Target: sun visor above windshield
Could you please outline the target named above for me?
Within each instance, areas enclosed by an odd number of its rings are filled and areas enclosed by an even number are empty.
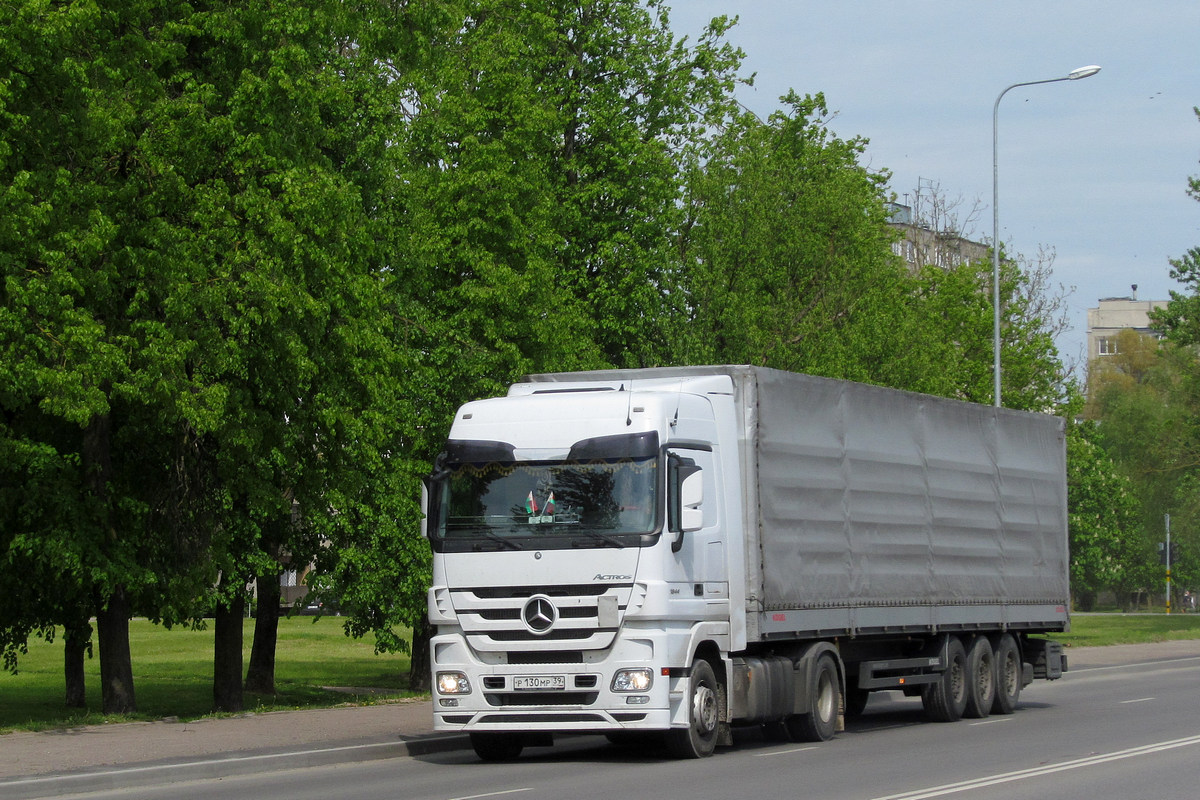
[[[602,460],[637,459],[652,458],[659,453],[659,440],[657,431],[646,431],[633,433],[604,436],[581,440],[572,446],[568,457],[568,461],[583,462]]]
[[[513,445],[504,442],[477,440],[448,440],[445,449],[445,458],[447,462],[459,464],[476,463],[511,462],[515,461],[515,449]]]

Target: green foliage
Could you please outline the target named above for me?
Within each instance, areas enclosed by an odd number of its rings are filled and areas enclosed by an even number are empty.
[[[1152,313],[1152,324],[1166,335],[1164,342],[1132,331],[1124,331],[1116,338],[1117,352],[1093,364],[1089,378],[1089,415],[1101,421],[1104,445],[1134,484],[1140,504],[1143,541],[1148,545],[1151,574],[1162,570],[1154,556],[1155,546],[1165,539],[1165,514],[1171,516],[1172,542],[1180,546],[1180,559],[1171,566],[1175,585],[1194,590],[1200,581],[1200,364],[1200,249],[1194,248],[1182,257],[1171,261],[1170,275],[1185,286],[1186,291],[1173,293],[1167,308]],[[1200,201],[1200,178],[1192,177],[1188,184],[1188,194]]]
[[[49,576],[62,549],[75,566],[43,584],[87,595],[127,589],[140,612],[171,623],[195,616],[218,575],[248,577],[270,566],[282,548],[301,562],[316,550],[315,532],[341,494],[368,494],[378,473],[398,462],[385,459],[407,417],[401,392],[405,355],[395,350],[393,276],[380,241],[379,204],[392,187],[381,161],[396,112],[389,80],[355,41],[365,19],[333,1],[286,8],[268,2],[187,4],[143,1],[105,10],[88,3],[6,5],[3,29],[5,142],[0,201],[0,341],[4,447],[39,460],[47,477],[73,486],[38,509],[27,496],[3,510],[21,518],[22,549],[9,548],[5,572],[31,565]],[[49,607],[22,612],[23,626],[59,620],[63,612]],[[221,582],[240,593],[241,579]]]
[[[907,369],[902,332],[904,269],[889,249],[894,237],[886,227],[882,193],[885,178],[857,166],[865,141],[836,139],[823,125],[827,111],[822,96],[802,98],[793,94],[784,99],[788,110],[775,113],[766,124],[748,113],[734,119],[691,166],[688,176],[687,219],[679,244],[682,262],[689,270],[686,299],[689,322],[679,330],[678,352],[685,363],[725,362],[746,363],[882,383],[898,383],[895,373]]]
[[[764,122],[750,114],[741,114],[700,153],[688,171],[687,219],[679,240],[686,281],[686,324],[678,326],[678,353],[685,363],[743,362],[891,386],[977,402],[991,402],[991,266],[965,263],[951,268],[927,266],[913,274],[892,249],[898,235],[888,227],[884,202],[887,175],[870,172],[859,163],[866,141],[838,139],[824,126],[828,113],[823,96],[800,97],[793,93],[783,99],[787,108]],[[1028,276],[1007,261],[1002,274],[1004,402],[1008,407],[1047,410],[1059,399],[1060,367],[1047,320],[1040,311]]]
[[[1200,454],[1200,362],[1194,349],[1163,342],[1129,331],[1117,337],[1118,353],[1093,366],[1089,384],[1088,414],[1099,421],[1102,444],[1132,484],[1139,505],[1139,535],[1147,583],[1154,584],[1163,576],[1154,549],[1165,537],[1164,515],[1171,514],[1173,541],[1182,546],[1183,556],[1173,567],[1174,580],[1186,587],[1200,582],[1196,532],[1200,517],[1195,491]]]
[[[1095,424],[1090,422],[1069,426],[1067,438],[1068,491],[1068,515],[1071,589],[1079,609],[1086,611],[1091,610],[1097,594],[1110,590],[1120,598],[1125,598],[1131,590],[1148,584],[1149,551],[1145,538],[1139,535],[1139,507],[1130,480],[1121,473],[1097,441],[1099,437]]]
[[[120,4],[19,0],[0,6],[0,587],[0,641],[10,668],[29,638],[94,615],[111,595],[129,596],[134,611],[171,626],[195,623],[208,608],[234,600],[250,577],[316,562],[311,588],[346,611],[345,631],[374,634],[379,651],[408,648],[407,629],[422,622],[431,555],[417,533],[419,485],[460,402],[497,393],[523,372],[691,362],[749,362],[977,400],[990,398],[988,275],[977,267],[910,275],[894,254],[883,202],[887,176],[859,165],[865,141],[832,136],[823,97],[790,95],[766,123],[737,111],[732,96],[743,54],[722,40],[731,23],[718,17],[696,42],[675,39],[658,0],[337,2],[131,0]],[[1044,409],[1052,396],[1053,351],[1020,272],[1006,272],[1005,399],[1011,405]]]

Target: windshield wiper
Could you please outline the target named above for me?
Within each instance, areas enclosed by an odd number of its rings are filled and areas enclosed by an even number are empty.
[[[488,538],[510,549],[519,550],[525,549],[519,544],[507,537],[501,536],[485,528],[481,528],[476,531],[482,534]],[[474,549],[481,549],[481,543],[477,542]]]
[[[625,548],[627,545],[624,541],[608,534],[593,530],[588,530],[584,529],[576,532],[587,536],[594,540],[598,540],[621,549]],[[584,547],[588,544],[577,539],[572,541],[572,547]]]

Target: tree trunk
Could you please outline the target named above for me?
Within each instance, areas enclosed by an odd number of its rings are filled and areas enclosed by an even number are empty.
[[[102,709],[105,714],[128,714],[136,712],[136,705],[132,672],[129,633],[130,606],[123,587],[119,587],[103,602],[98,604],[97,621],[97,631],[100,661],[102,700]]]
[[[216,609],[215,618],[213,698],[215,711],[236,712],[243,710],[243,684],[242,680],[243,658],[243,616],[245,609],[245,598],[240,594],[227,604],[219,604]]]
[[[431,674],[430,641],[434,629],[423,616],[420,623],[414,627],[412,644],[409,683],[409,689],[413,691],[428,691],[431,687]]]
[[[281,586],[279,574],[257,576],[257,608],[252,649],[245,684],[245,691],[266,694],[275,694],[274,682],[278,628],[280,614]]]
[[[86,708],[85,657],[88,651],[93,630],[85,614],[81,619],[74,620],[66,624],[64,634],[64,658],[65,702],[66,708]]]
[[[136,712],[136,708],[129,638],[130,602],[123,585],[118,584],[106,597],[97,597],[97,634],[100,658],[102,709],[105,714],[126,714]],[[119,536],[109,520],[109,506],[108,488],[112,474],[111,451],[111,418],[105,414],[92,418],[84,432],[82,447],[82,459],[86,482],[100,512],[104,550],[115,546]]]

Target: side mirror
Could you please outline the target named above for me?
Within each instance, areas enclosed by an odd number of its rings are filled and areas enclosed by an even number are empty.
[[[703,501],[703,477],[701,468],[693,460],[671,453],[668,463],[668,531],[677,534],[672,543],[672,552],[678,552],[682,547],[684,533],[700,529],[703,525],[703,513],[701,508]]]
[[[696,467],[694,471],[683,479],[680,489],[681,517],[681,528],[684,533],[699,530],[703,525],[703,511],[701,507],[703,502],[703,476],[700,468]]]

